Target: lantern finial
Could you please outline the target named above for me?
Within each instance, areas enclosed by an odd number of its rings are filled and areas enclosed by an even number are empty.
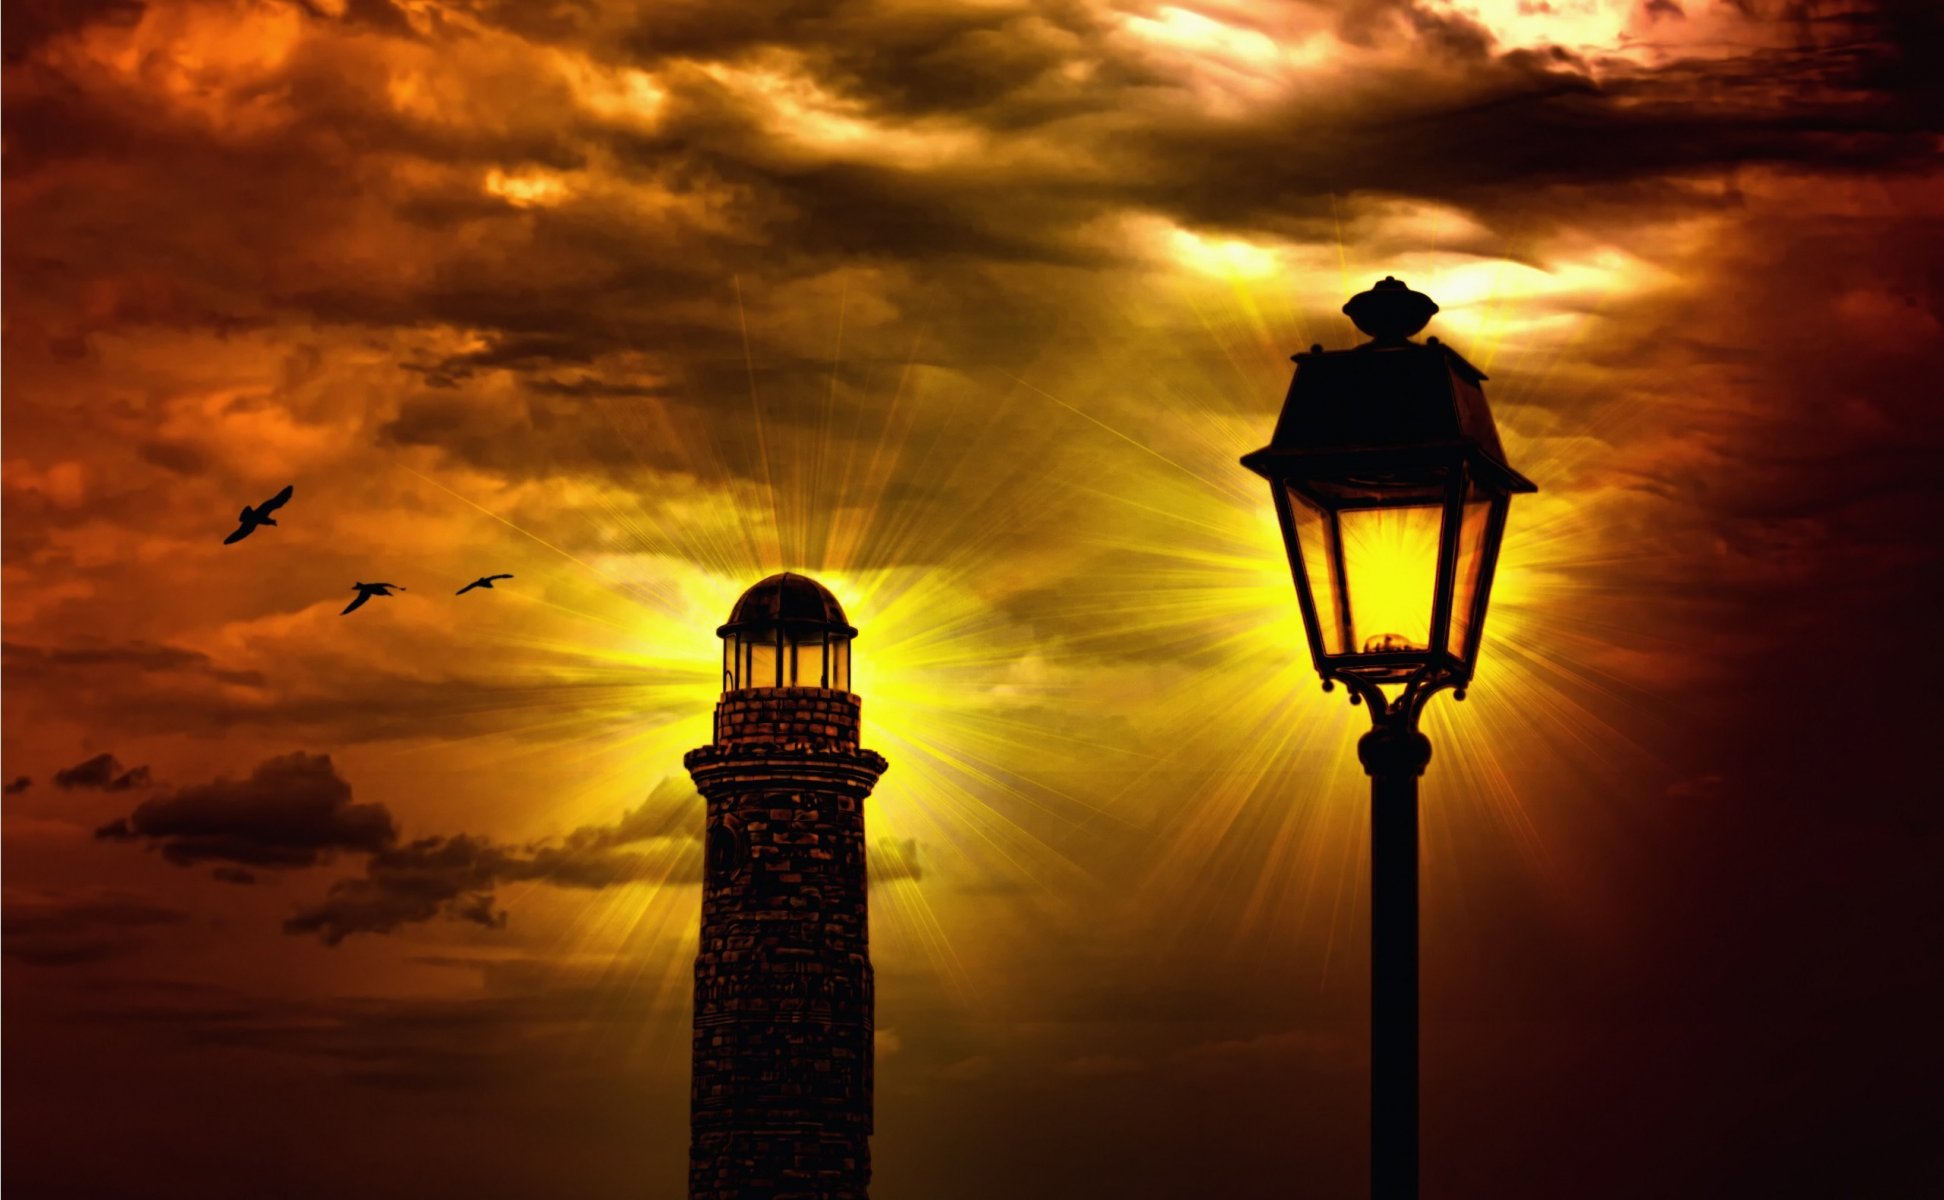
[[[1401,344],[1424,327],[1440,309],[1427,295],[1411,290],[1405,283],[1387,275],[1369,290],[1359,294],[1346,303],[1342,310],[1360,330],[1379,344]]]

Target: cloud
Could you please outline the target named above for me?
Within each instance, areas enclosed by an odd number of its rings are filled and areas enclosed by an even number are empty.
[[[6,956],[33,966],[67,966],[98,962],[134,954],[145,942],[139,930],[185,922],[187,914],[122,892],[70,898],[11,892],[4,899],[4,916],[0,918],[0,936]]]
[[[641,804],[608,824],[579,827],[560,838],[518,845],[466,834],[426,837],[373,853],[362,876],[336,881],[322,902],[303,908],[283,924],[286,934],[315,936],[332,947],[354,933],[385,934],[404,926],[442,919],[496,929],[504,927],[508,915],[495,906],[495,889],[505,883],[528,882],[591,890],[636,883],[699,882],[700,797],[686,779],[669,778]]]
[[[379,852],[393,845],[397,835],[392,816],[382,804],[353,804],[350,785],[340,777],[328,756],[298,752],[263,761],[242,781],[225,777],[147,800],[128,815],[98,829],[95,836],[104,840],[147,841],[159,847],[165,858],[179,866],[218,861],[250,867],[308,867],[338,852]]]
[[[324,636],[344,598],[334,578],[320,613],[273,613],[254,624],[236,620],[228,655],[238,662],[276,664],[270,671],[226,664],[200,651],[152,643],[51,645],[7,643],[4,660],[9,692],[59,694],[63,713],[90,725],[144,734],[219,736],[239,722],[295,740],[364,741],[484,732],[506,727],[510,715],[540,700],[589,713],[592,720],[634,721],[658,699],[643,694],[655,680],[638,666],[581,660],[556,654],[482,656],[470,625],[414,623],[409,612],[389,625],[367,629],[352,643]],[[321,587],[275,600],[293,610],[319,606]],[[446,640],[456,651],[420,666],[414,657],[437,639]]]
[[[609,823],[579,827],[560,837],[519,844],[468,834],[423,836],[401,843],[393,816],[383,804],[354,804],[351,785],[340,776],[328,755],[299,752],[263,761],[242,781],[226,777],[153,798],[94,832],[99,841],[148,842],[179,867],[213,862],[212,879],[241,886],[257,882],[253,868],[289,869],[315,866],[341,854],[367,854],[363,876],[336,881],[323,901],[301,909],[283,924],[287,934],[314,934],[331,946],[353,933],[387,933],[407,925],[443,918],[493,928],[503,927],[507,915],[495,907],[494,892],[501,883],[528,882],[591,890],[638,882],[693,882],[699,879],[700,796],[686,779],[667,779],[640,804]]]
[[[105,752],[74,766],[56,771],[53,778],[56,786],[64,790],[90,789],[119,792],[149,786],[151,780],[150,767],[143,765],[124,771],[115,755]]]
[[[9,65],[25,59],[46,42],[96,22],[131,24],[139,19],[145,6],[142,0],[21,0],[9,6],[4,32],[4,57]]]
[[[1139,252],[1098,232],[1103,217],[1157,214],[1175,223],[1325,242],[1372,197],[1416,197],[1491,215],[1545,220],[1566,207],[1554,187],[1636,187],[1640,180],[1773,162],[1851,172],[1922,162],[1930,151],[1907,46],[1933,26],[1908,5],[1861,6],[1826,23],[1852,37],[1768,43],[1783,25],[1750,16],[1745,55],[1647,66],[1493,45],[1476,23],[1414,3],[1292,6],[1281,22],[1236,11],[1203,20],[1238,42],[1340,43],[1365,55],[1271,57],[1224,75],[1212,58],[1137,31],[1155,22],[1099,5],[893,12],[878,4],[805,4],[752,21],[693,5],[629,16],[589,10],[477,56],[469,19],[356,33],[335,22],[259,14],[237,19],[293,51],[209,63],[197,103],[132,104],[123,80],[90,55],[32,55],[7,120],[16,175],[107,171],[102,203],[135,204],[141,221],[113,261],[23,260],[17,270],[50,283],[49,302],[109,283],[97,320],[224,327],[295,317],[340,325],[465,330],[472,347],[435,358],[427,380],[505,373],[542,391],[557,372],[646,347],[660,379],[744,366],[730,276],[754,305],[846,262],[888,267],[867,294],[893,314],[942,282],[959,295],[994,285],[997,266],[1109,266]],[[474,395],[478,427],[422,398],[379,422],[408,445],[449,436],[471,462],[520,410]],[[553,408],[551,426],[523,425],[563,460],[614,467],[600,412]],[[980,354],[1004,348],[990,318],[1020,309],[1047,280],[1018,279],[1006,305],[966,305],[946,339]],[[19,203],[63,242],[104,217],[89,200],[50,186]],[[554,205],[523,209],[489,193],[487,171],[543,173],[560,192]],[[745,324],[760,365],[818,359],[762,312]],[[126,284],[195,250],[194,268]],[[125,38],[144,48],[168,33],[155,21]],[[349,268],[318,246],[361,250]],[[240,219],[250,236],[222,237],[222,222]]]
[[[923,874],[919,851],[919,841],[915,838],[880,838],[867,857],[868,880],[873,885],[889,883],[898,880],[922,880]]]
[[[31,785],[32,781],[29,776],[22,775],[14,778],[4,785],[4,794],[9,795],[19,794],[27,790]]]
[[[9,675],[24,681],[57,685],[76,681],[79,672],[100,672],[97,678],[112,682],[138,682],[153,675],[178,672],[200,676],[219,684],[249,687],[261,686],[265,681],[260,672],[231,670],[220,667],[207,654],[171,645],[139,641],[122,644],[81,644],[52,647],[12,642],[0,643]]]
[[[102,753],[72,767],[57,770],[54,776],[55,786],[64,789],[87,788],[107,788],[122,771],[121,765],[112,753]]]
[[[463,835],[426,838],[374,854],[367,864],[365,877],[336,882],[323,902],[304,908],[283,923],[288,934],[315,934],[328,945],[336,945],[352,933],[388,933],[405,924],[420,923],[440,917],[501,929],[506,914],[493,908],[493,888],[512,870],[508,850],[490,840]]]

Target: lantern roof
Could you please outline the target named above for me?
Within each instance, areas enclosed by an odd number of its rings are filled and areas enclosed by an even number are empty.
[[[848,623],[840,602],[828,589],[810,577],[792,572],[783,572],[763,579],[746,590],[733,607],[728,622],[716,631],[723,636],[742,631],[773,630],[780,626],[801,630],[821,629],[847,637],[857,637],[857,630]]]
[[[1474,470],[1508,492],[1534,492],[1537,487],[1509,466],[1481,386],[1487,376],[1434,336],[1421,343],[1408,340],[1438,310],[1431,300],[1388,278],[1344,307],[1373,340],[1350,349],[1326,351],[1320,345],[1293,357],[1297,368],[1270,445],[1244,458],[1244,464],[1274,479],[1311,469],[1328,470],[1360,459],[1403,465],[1403,459],[1444,460],[1461,457],[1471,462]]]

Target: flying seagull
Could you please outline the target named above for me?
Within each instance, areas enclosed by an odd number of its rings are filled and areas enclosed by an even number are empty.
[[[294,490],[294,485],[288,485],[276,495],[254,507],[244,506],[239,515],[239,527],[223,540],[225,545],[233,544],[247,537],[260,525],[277,526],[277,521],[270,515],[290,500]]]
[[[396,588],[400,591],[406,590],[403,586],[389,583],[370,583],[356,582],[353,586],[359,593],[357,597],[341,611],[341,615],[347,614],[363,605],[374,596],[388,596],[392,594],[391,589]]]
[[[461,595],[476,588],[485,588],[490,589],[494,587],[493,581],[499,579],[513,578],[513,574],[496,574],[479,578],[458,590],[454,595]]]

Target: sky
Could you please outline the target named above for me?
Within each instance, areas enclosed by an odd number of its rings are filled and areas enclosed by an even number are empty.
[[[1929,0],[1242,0],[718,4],[592,0],[18,0],[4,12],[3,574],[4,1184],[43,1198],[631,1197],[681,1194],[703,813],[680,756],[709,739],[722,621],[743,587],[786,568],[831,586],[853,621],[865,740],[892,763],[867,809],[877,1010],[877,1199],[1362,1195],[1367,1139],[1367,785],[1354,756],[1364,714],[1317,686],[1266,489],[1235,460],[1268,440],[1297,350],[1355,344],[1342,302],[1392,274],[1442,306],[1430,329],[1481,368],[1510,461],[1541,490],[1514,503],[1475,686],[1432,703],[1422,817],[1424,1193],[1429,1197],[1924,1195],[1944,1176],[1930,1035],[1944,988],[1935,741],[1944,547],[1944,270],[1944,23]],[[290,485],[277,525],[225,546],[237,510]],[[405,585],[343,616],[355,580]]]

